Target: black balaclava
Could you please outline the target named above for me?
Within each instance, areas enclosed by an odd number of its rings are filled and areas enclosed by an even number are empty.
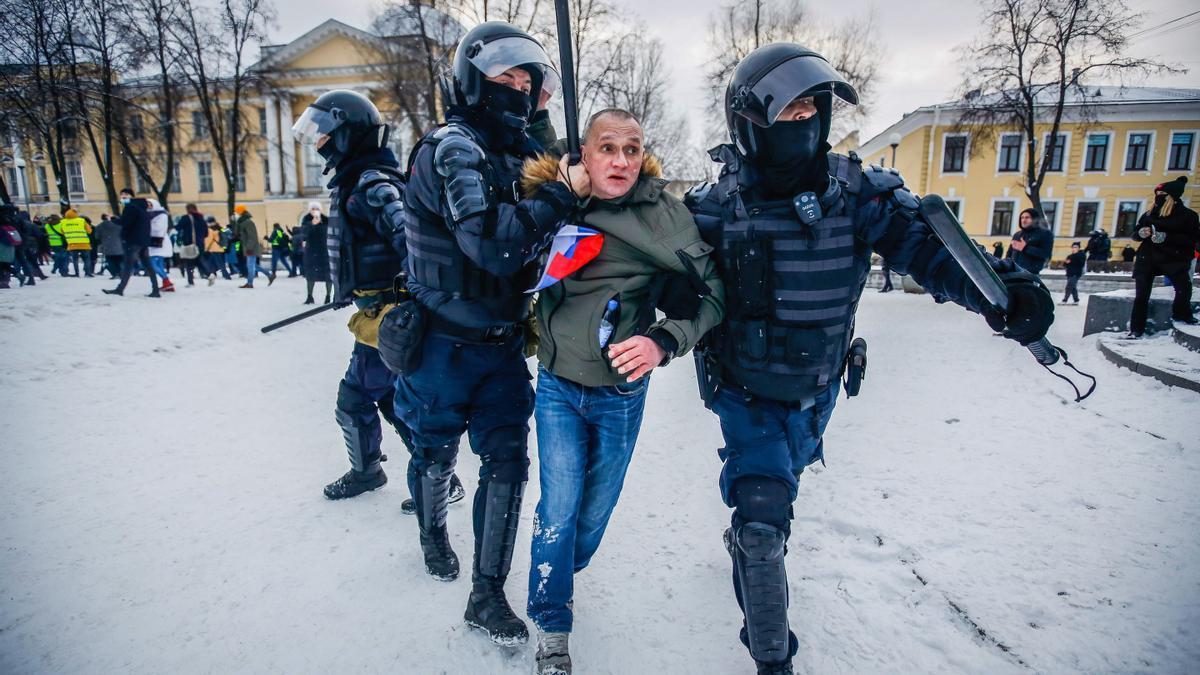
[[[484,79],[482,83],[482,94],[479,105],[480,111],[496,120],[502,126],[520,133],[525,131],[532,109],[532,100],[530,95],[506,85]]]
[[[822,136],[822,126],[819,114],[805,120],[778,122],[767,128],[758,131],[760,149],[755,163],[761,176],[761,184],[769,197],[788,198],[809,190],[819,192],[823,190],[827,179],[827,148]]]

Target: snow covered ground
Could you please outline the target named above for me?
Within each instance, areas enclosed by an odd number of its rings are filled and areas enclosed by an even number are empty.
[[[505,652],[461,624],[469,582],[440,583],[423,574],[414,520],[400,515],[404,453],[398,439],[387,437],[389,486],[349,502],[325,502],[320,487],[346,469],[345,451],[332,414],[336,387],[352,345],[344,312],[330,313],[264,337],[257,328],[303,308],[300,279],[243,292],[230,281],[146,300],[146,280],[136,278],[126,299],[101,295],[106,280],[56,280],[0,295],[0,476],[0,673],[304,673],[308,672],[525,673],[532,669],[532,645]],[[869,374],[860,398],[840,401],[826,439],[827,468],[817,467],[804,477],[788,557],[798,672],[825,673],[1180,673],[1200,671],[1200,397],[1111,366],[1080,332],[1084,307],[1060,307],[1052,336],[1101,381],[1095,397],[1079,405],[1017,345],[993,336],[980,318],[923,296],[866,293],[857,332],[870,342]],[[729,517],[717,494],[719,424],[699,403],[689,358],[654,374],[642,436],[624,493],[599,554],[578,580],[573,658],[580,673],[753,673],[736,633],[740,622],[720,537]],[[531,481],[509,595],[523,614],[530,520],[539,488]],[[451,508],[452,539],[465,562],[470,556],[469,511],[464,502]],[[459,475],[472,476],[479,464],[464,451]]]

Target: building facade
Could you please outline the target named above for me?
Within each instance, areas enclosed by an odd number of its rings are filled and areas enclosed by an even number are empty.
[[[1040,193],[1043,209],[1056,238],[1054,259],[1064,259],[1072,241],[1084,243],[1092,231],[1100,228],[1113,238],[1114,257],[1125,246],[1139,215],[1153,203],[1153,186],[1183,174],[1195,185],[1200,137],[1200,89],[1088,87],[1088,99],[1068,101],[1056,149]],[[1019,213],[1031,205],[1023,187],[1027,147],[1025,135],[1017,129],[997,129],[986,147],[974,147],[971,137],[955,128],[961,102],[920,107],[859,147],[858,154],[867,162],[896,167],[914,193],[942,195],[974,239],[989,246],[997,240],[1006,244],[1016,230]],[[1050,124],[1036,126],[1038,148],[1046,147]],[[1191,188],[1184,194],[1184,202],[1193,201]]]
[[[335,20],[328,20],[288,44],[263,46],[260,60],[252,69],[262,84],[246,98],[241,111],[250,135],[236,173],[236,202],[247,206],[264,235],[275,222],[290,228],[299,222],[311,201],[319,201],[327,209],[329,175],[323,175],[325,161],[315,151],[296,142],[290,131],[295,119],[321,94],[332,89],[351,89],[373,99],[389,121],[402,118],[389,108],[387,74],[389,41]],[[173,214],[181,214],[185,203],[195,203],[204,214],[227,220],[226,181],[210,147],[205,119],[195,100],[183,99],[177,117],[180,133],[169,207]],[[0,140],[0,165],[13,202],[37,216],[60,212],[54,175],[47,160],[29,140],[12,137]],[[67,154],[65,171],[72,208],[94,220],[111,210],[101,173],[85,143],[79,141]],[[130,186],[142,196],[151,194],[130,161],[124,159],[114,166],[117,189]],[[391,145],[402,163],[421,130],[405,126],[392,132]],[[139,134],[141,119],[130,119],[130,133]]]

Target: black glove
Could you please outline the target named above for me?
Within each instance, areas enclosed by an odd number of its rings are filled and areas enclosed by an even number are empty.
[[[421,345],[425,331],[425,310],[413,300],[407,300],[387,312],[380,323],[378,334],[377,347],[382,360],[389,370],[398,375],[412,372],[420,366],[421,358]]]
[[[1053,321],[1054,306],[1053,298],[1037,276],[1024,271],[1017,271],[1000,274],[1008,292],[1008,312],[1003,313],[993,306],[987,305],[981,312],[990,327],[997,332],[1002,332],[1004,336],[1025,345],[1038,341],[1045,336]]]

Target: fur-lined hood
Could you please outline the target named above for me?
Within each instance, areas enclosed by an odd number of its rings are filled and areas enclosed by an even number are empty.
[[[553,146],[550,151],[527,160],[524,165],[521,183],[523,194],[528,198],[543,184],[557,180],[559,163],[562,155]],[[654,155],[646,154],[643,159],[638,183],[631,189],[636,192],[635,199],[639,201],[645,199],[651,201],[656,200],[667,182],[663,177],[663,170],[660,162]],[[654,188],[650,194],[641,194],[648,182]]]

